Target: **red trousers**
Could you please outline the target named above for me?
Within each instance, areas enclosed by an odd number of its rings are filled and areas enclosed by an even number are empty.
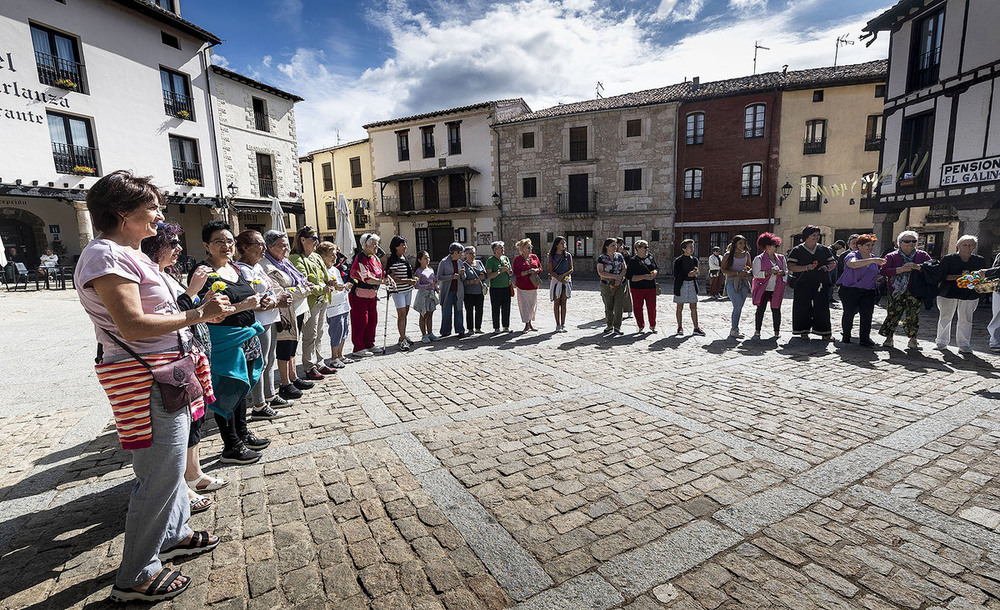
[[[656,327],[656,293],[655,289],[641,289],[631,288],[632,299],[633,303],[633,311],[637,324],[639,328],[644,328],[645,324],[643,313],[643,303],[645,303],[648,313],[650,327]]]
[[[355,352],[362,351],[375,345],[375,339],[378,320],[377,309],[378,299],[357,297],[352,290],[348,296],[351,308],[350,314],[352,341]]]

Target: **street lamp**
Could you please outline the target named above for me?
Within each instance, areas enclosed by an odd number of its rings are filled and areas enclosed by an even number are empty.
[[[235,196],[238,191],[238,187],[232,182],[231,181],[227,187],[228,191],[229,190],[231,197],[235,197]]]
[[[499,208],[500,206],[500,195],[496,192],[494,192],[492,196],[492,200],[495,206]]]
[[[781,192],[782,194],[779,200],[779,206],[783,206],[783,201],[787,199],[790,195],[793,189],[792,185],[787,181],[781,188]]]

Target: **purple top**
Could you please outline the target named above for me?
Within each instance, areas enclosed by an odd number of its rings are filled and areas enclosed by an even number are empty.
[[[418,290],[431,290],[436,279],[434,271],[428,266],[426,269],[418,269],[416,272],[417,281],[414,288]]]
[[[881,269],[880,273],[887,277],[893,277],[897,274],[896,270],[903,265],[903,257],[898,249],[885,256],[887,262]],[[913,261],[919,265],[932,259],[927,252],[920,250],[915,250]]]
[[[105,239],[95,239],[86,246],[80,256],[74,275],[74,284],[81,302],[94,325],[97,340],[102,344],[105,360],[126,355],[125,351],[107,336],[101,329],[108,331],[139,354],[178,351],[177,333],[173,333],[127,342],[118,331],[107,309],[91,283],[95,279],[111,274],[117,275],[138,285],[142,309],[145,314],[167,315],[179,312],[174,293],[160,274],[158,265],[154,263],[141,251],[126,247]],[[185,328],[180,331],[187,343],[191,339],[190,330]]]
[[[873,262],[865,266],[856,268],[851,268],[846,263],[853,260],[865,260],[860,259],[857,252],[851,252],[844,257],[844,270],[837,282],[840,286],[859,288],[873,291],[876,287],[877,278],[879,274],[879,266]]]

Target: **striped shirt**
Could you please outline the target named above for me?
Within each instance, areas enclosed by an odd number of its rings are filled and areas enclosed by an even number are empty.
[[[412,291],[412,286],[408,284],[403,283],[403,280],[408,280],[414,278],[414,273],[406,259],[402,257],[391,257],[387,262],[388,275],[396,282],[397,289],[392,292],[397,293],[406,293]]]

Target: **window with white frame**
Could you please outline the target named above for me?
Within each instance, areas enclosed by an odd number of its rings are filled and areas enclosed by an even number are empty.
[[[702,197],[702,179],[703,173],[701,168],[685,169],[684,178],[684,199],[697,199]]]
[[[742,185],[741,192],[742,196],[757,196],[761,195],[762,189],[762,164],[757,163],[743,164],[742,175]]]

